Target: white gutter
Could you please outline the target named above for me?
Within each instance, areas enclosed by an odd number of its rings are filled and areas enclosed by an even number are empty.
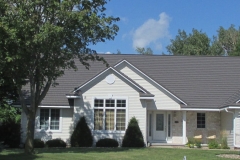
[[[182,108],[179,110],[186,111],[221,111],[218,109],[209,109],[205,108],[207,109],[201,108]]]
[[[81,98],[81,96],[72,96],[74,95],[70,96],[71,95],[68,96],[67,94],[66,98]]]

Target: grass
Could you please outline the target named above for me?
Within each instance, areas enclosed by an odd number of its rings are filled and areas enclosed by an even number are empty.
[[[187,149],[165,148],[143,148],[139,149],[133,148],[64,148],[60,149],[58,148],[50,149],[44,148],[46,149],[35,149],[36,153],[37,154],[29,156],[24,154],[22,149],[12,149],[2,150],[0,153],[0,160],[12,160],[16,159],[33,160],[49,160],[47,159],[56,160],[62,160],[69,159],[73,160],[75,159],[79,160],[83,159],[86,160],[90,160],[95,159],[95,160],[118,159],[126,159],[135,160],[133,159],[142,160],[150,160],[154,159],[169,160],[182,160],[184,156],[187,156],[187,160],[228,160],[225,158],[220,158],[215,155],[220,154],[233,153],[238,154],[238,151],[222,150],[213,150],[191,149]]]

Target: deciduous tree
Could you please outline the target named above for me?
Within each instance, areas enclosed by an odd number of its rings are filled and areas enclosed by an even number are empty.
[[[92,61],[97,60],[102,61],[106,64],[105,60],[97,55],[95,51],[87,46],[101,42],[108,40],[113,40],[119,29],[115,23],[120,19],[105,14],[105,6],[107,0],[46,0],[2,0],[0,3],[0,33],[2,33],[0,37],[0,53],[4,66],[8,66],[11,79],[17,88],[22,108],[27,117],[27,129],[25,145],[25,153],[33,153],[34,150],[33,145],[35,117],[38,106],[46,95],[50,87],[56,79],[64,74],[64,70],[71,68],[76,69],[75,60],[78,59],[87,69],[90,66],[88,61]],[[22,87],[28,82],[30,89],[30,107],[27,107],[22,92]]]

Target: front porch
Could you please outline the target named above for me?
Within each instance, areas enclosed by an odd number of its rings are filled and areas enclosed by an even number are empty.
[[[209,135],[210,132],[215,131],[215,137],[216,139],[220,138],[221,126],[221,119],[220,112],[214,111],[168,111],[152,110],[148,110],[147,113],[147,142],[153,145],[162,145],[166,146],[170,145],[175,146],[184,146],[188,142],[188,138],[192,138],[196,137],[196,133],[201,133],[201,136],[198,137],[202,144],[207,144]]]

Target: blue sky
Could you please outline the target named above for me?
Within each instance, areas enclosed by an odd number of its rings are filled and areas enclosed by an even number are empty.
[[[200,30],[205,33],[210,37],[217,35],[217,31],[221,25],[222,26],[227,29],[233,23],[237,29],[240,25],[240,0],[112,0],[106,5],[107,11],[106,10],[107,15],[112,15],[121,19],[117,24],[120,29],[117,36],[115,37],[114,41],[107,41],[104,43],[99,43],[96,45],[91,47],[99,53],[104,53],[108,52],[115,53],[120,50],[122,54],[134,54],[136,53],[135,49],[137,46],[146,48],[150,46],[155,54],[162,54],[162,52],[167,53],[166,46],[170,43],[170,39],[174,39],[177,34],[179,29],[184,30],[189,34],[193,28]]]

